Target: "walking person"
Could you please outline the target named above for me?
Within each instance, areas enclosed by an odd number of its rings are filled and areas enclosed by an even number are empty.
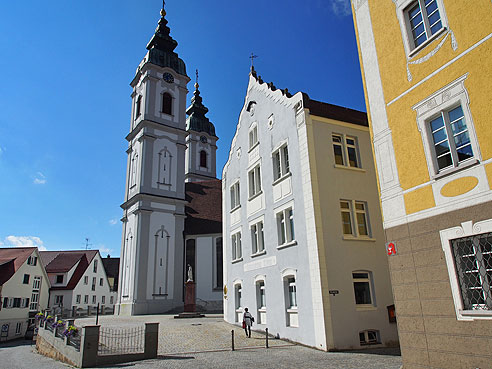
[[[243,328],[245,329],[246,335],[246,336],[250,338],[251,336],[251,327],[254,321],[254,320],[253,316],[249,313],[248,308],[246,308],[244,309],[243,320]]]

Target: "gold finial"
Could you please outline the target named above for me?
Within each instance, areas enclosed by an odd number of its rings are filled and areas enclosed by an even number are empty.
[[[198,74],[199,76],[198,71],[198,69],[196,69],[196,81],[195,85],[194,85],[197,90],[199,86],[198,81]]]
[[[162,8],[160,13],[163,18],[166,14],[166,12],[164,8],[165,8],[165,0],[163,0],[163,3]]]

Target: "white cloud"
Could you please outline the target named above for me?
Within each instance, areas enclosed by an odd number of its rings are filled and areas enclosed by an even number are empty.
[[[33,182],[35,183],[33,184],[45,184],[47,182],[46,178],[44,174],[40,172],[37,172],[36,176]]]
[[[7,246],[18,247],[37,247],[41,251],[45,251],[47,250],[45,246],[44,247],[44,243],[39,237],[31,236],[16,236],[10,235],[5,238],[5,245]],[[3,245],[4,244],[0,242],[0,244],[2,244]]]
[[[339,16],[346,16],[351,15],[351,7],[350,0],[330,0],[331,2],[331,6],[334,13]]]
[[[97,248],[101,254],[105,253],[106,254],[111,254],[113,251],[113,249],[111,249],[107,248],[104,244],[101,244],[97,246]]]
[[[0,157],[2,155],[5,150],[4,148],[0,146]]]
[[[118,219],[114,218],[114,219],[109,220],[109,224],[112,225],[116,225],[118,223]]]

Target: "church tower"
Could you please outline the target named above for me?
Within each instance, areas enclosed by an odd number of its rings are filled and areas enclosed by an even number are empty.
[[[183,306],[182,288],[183,284],[183,236],[185,213],[185,154],[187,133],[186,128],[186,106],[187,84],[190,80],[186,73],[185,65],[175,52],[177,42],[171,37],[163,6],[157,28],[147,47],[148,52],[138,67],[134,78],[130,84],[132,88],[132,111],[130,132],[126,137],[128,144],[128,156],[125,201],[121,206],[124,210],[120,275],[119,297],[117,313],[127,315],[162,313]]]
[[[208,180],[216,178],[216,152],[217,148],[216,143],[218,138],[215,134],[215,127],[205,115],[209,109],[203,105],[198,83],[198,71],[197,69],[194,95],[191,99],[191,103],[186,112],[188,116],[186,123],[186,128],[188,135],[186,139],[187,146],[186,157],[185,178],[186,182],[195,182]]]

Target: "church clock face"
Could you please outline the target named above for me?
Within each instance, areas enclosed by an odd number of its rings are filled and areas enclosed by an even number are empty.
[[[166,73],[163,74],[163,78],[165,82],[170,83],[174,83],[174,79],[173,75],[170,75],[172,74],[166,72]]]
[[[207,143],[207,138],[205,136],[201,136],[200,139],[201,142],[203,143]]]

